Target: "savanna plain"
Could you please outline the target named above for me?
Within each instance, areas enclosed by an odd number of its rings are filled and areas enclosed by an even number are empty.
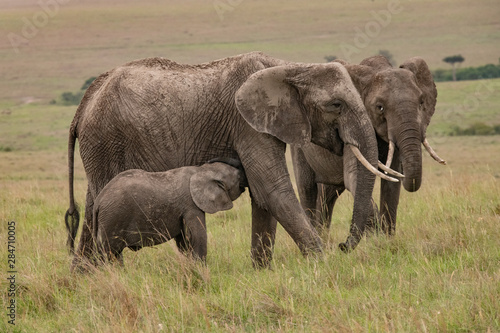
[[[71,1],[61,7],[35,35],[15,51],[7,38],[0,40],[0,176],[0,208],[1,332],[164,332],[239,331],[257,332],[500,332],[500,136],[448,136],[454,126],[466,127],[481,122],[492,126],[500,124],[500,79],[437,83],[438,104],[427,133],[429,141],[448,165],[439,165],[424,153],[423,187],[416,193],[402,191],[395,237],[374,234],[363,240],[355,251],[346,255],[336,247],[347,236],[352,210],[352,196],[345,192],[337,203],[331,228],[322,234],[326,250],[321,258],[304,258],[286,232],[279,226],[271,269],[254,270],[250,258],[251,209],[248,193],[237,200],[232,210],[207,216],[208,252],[207,265],[196,264],[177,252],[174,244],[169,243],[135,252],[125,250],[125,268],[108,266],[87,274],[71,274],[63,216],[68,206],[67,161],[67,134],[76,106],[63,106],[58,98],[63,91],[77,91],[86,79],[128,61],[148,56],[164,56],[180,62],[197,63],[257,49],[284,59],[305,62],[323,62],[326,55],[343,56],[339,44],[354,44],[355,28],[363,29],[372,12],[387,9],[388,2],[353,1],[335,5],[320,1],[244,1],[220,1],[228,5],[222,15],[214,7],[217,2],[151,1]],[[448,66],[440,59],[454,53],[462,53],[471,66],[499,62],[499,5],[494,1],[400,1],[401,11],[352,59],[353,63],[387,48],[399,63],[416,54],[425,58],[432,69]],[[1,2],[2,36],[12,32],[22,35],[23,17],[30,19],[42,8],[34,1]],[[15,221],[16,316],[14,325],[8,324],[9,287],[7,239],[9,221]],[[81,208],[85,205],[86,175],[77,156],[75,175],[75,193]],[[373,196],[377,202],[378,184]]]

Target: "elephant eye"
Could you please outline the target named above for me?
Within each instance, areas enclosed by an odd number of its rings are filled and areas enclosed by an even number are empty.
[[[216,180],[216,182],[217,186],[221,188],[222,190],[226,191],[226,187],[224,183],[222,181],[218,180]]]
[[[383,105],[379,104],[375,106],[377,107],[376,108],[381,112],[385,111],[384,110],[384,109]]]
[[[343,105],[342,101],[338,100],[333,100],[325,105],[325,111],[328,112],[339,112]]]

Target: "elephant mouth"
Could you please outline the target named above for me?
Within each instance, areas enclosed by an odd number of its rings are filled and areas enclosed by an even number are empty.
[[[338,156],[343,156],[345,143],[344,142],[340,135],[339,129],[338,128],[334,128],[331,132],[330,143],[331,141],[331,152]]]
[[[430,145],[426,137],[423,141],[422,143],[426,150],[433,159],[440,164],[445,165],[448,163],[440,157],[439,157],[432,147]],[[389,148],[387,156],[386,164],[385,165],[386,167],[390,167],[393,159],[395,149],[395,145],[393,141],[389,139]]]

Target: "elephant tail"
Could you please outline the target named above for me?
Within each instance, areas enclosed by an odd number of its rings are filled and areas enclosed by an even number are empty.
[[[68,144],[68,166],[69,174],[68,172],[69,182],[69,195],[70,203],[69,208],[66,212],[65,217],[65,223],[68,234],[67,242],[67,246],[69,250],[70,254],[74,254],[74,246],[75,240],[79,225],[79,213],[77,204],[75,203],[74,194],[74,154],[76,139],[76,129],[73,125],[70,130]]]

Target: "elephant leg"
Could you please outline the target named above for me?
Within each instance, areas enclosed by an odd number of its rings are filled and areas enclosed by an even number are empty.
[[[253,198],[252,200],[252,259],[254,267],[268,267],[272,259],[276,234],[277,222],[270,212],[258,206]]]
[[[114,264],[118,264],[118,265],[123,267],[124,266],[123,255],[123,250],[119,251],[114,251],[110,250],[108,251],[107,252],[107,258],[109,263]]]
[[[285,157],[285,144],[272,136],[260,134],[253,136],[253,140],[241,140],[236,148],[246,174],[252,198],[252,252],[254,264],[260,266],[267,266],[271,259],[276,229],[276,219],[280,223],[295,242],[304,255],[322,252],[322,244],[321,239],[310,223],[295,194],[289,175]]]
[[[318,218],[321,221],[319,222],[323,227],[325,229],[329,229],[331,224],[333,210],[335,203],[338,198],[343,192],[346,188],[343,186],[333,185],[318,183],[317,186],[318,198],[317,196],[316,208],[319,213]]]
[[[379,210],[375,201],[372,198],[372,203],[373,209],[370,214],[367,221],[366,230],[367,236],[377,232],[381,231],[382,226],[381,228],[380,220],[381,222]]]
[[[316,204],[318,196],[318,188],[315,181],[315,173],[308,163],[301,148],[292,145],[291,152],[294,166],[293,168],[295,176],[297,188],[301,205],[312,224],[319,231],[323,226],[322,224],[323,220],[318,218],[317,213],[318,213]]]
[[[393,183],[395,182],[389,182],[385,180],[381,180],[380,197],[380,226],[382,231],[389,236],[394,235],[396,227],[397,210],[399,202],[401,187],[401,182]],[[399,150],[395,149],[393,160],[390,167],[395,171],[402,172]],[[380,159],[384,164],[387,155],[384,156],[384,148],[389,145],[385,144],[386,145],[379,149],[381,154]],[[382,145],[379,142],[379,147]]]
[[[183,229],[179,235],[175,237],[175,241],[178,249],[181,253],[185,254],[189,251],[189,247],[184,230]]]
[[[184,228],[185,232],[184,243],[181,243],[181,247],[185,250],[181,251],[187,254],[192,255],[194,259],[205,261],[207,254],[207,235],[205,215],[202,211],[201,213],[189,213],[184,216]],[[177,243],[177,237],[176,240]]]
[[[386,234],[391,236],[395,234],[396,226],[397,211],[398,207],[401,187],[401,183],[392,183],[384,180],[383,179],[381,183],[380,196],[380,222],[382,231]]]
[[[91,230],[92,226],[92,218],[93,214],[94,198],[91,193],[89,185],[87,192],[86,199],[86,206],[85,211],[84,222],[82,227],[82,231],[79,242],[77,251],[76,251],[70,268],[71,272],[81,272],[86,271],[88,266],[96,264],[92,260],[94,253],[94,245],[93,238]]]

